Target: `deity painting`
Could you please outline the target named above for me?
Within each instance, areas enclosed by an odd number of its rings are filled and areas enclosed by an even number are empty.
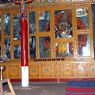
[[[85,34],[82,34],[78,35],[78,52],[79,56],[90,56],[90,39],[89,35]]]
[[[29,33],[31,34],[35,34],[36,30],[36,24],[35,20],[36,20],[35,16],[35,12],[34,11],[30,11],[32,12],[29,12]]]
[[[39,31],[42,32],[49,32],[50,30],[50,12],[48,11],[40,11],[39,14]]]
[[[5,60],[9,60],[10,58],[10,38],[5,38],[4,41],[4,58]]]
[[[4,17],[4,35],[10,35],[10,14],[5,14]]]
[[[18,40],[22,37],[19,36],[21,36],[21,32],[20,21],[20,14],[16,14],[14,17],[14,26],[13,27],[14,31],[13,29],[14,36],[14,40]]]
[[[0,58],[1,56],[1,44],[0,46]]]
[[[19,45],[15,45],[14,48],[14,58],[16,59],[20,59],[21,55],[21,46]]]
[[[31,59],[36,58],[36,37],[35,36],[31,36],[29,42],[30,40],[30,47],[29,45],[30,51],[30,57]]]
[[[73,36],[72,29],[72,10],[56,10],[55,13],[55,20],[54,18],[55,24],[55,38],[71,38]]]
[[[49,58],[51,56],[50,49],[50,45],[51,41],[50,37],[40,37],[40,58]]]
[[[1,40],[1,29],[0,31],[0,42]]]
[[[63,43],[65,42],[59,42],[61,43],[57,43],[55,44],[56,50],[56,57],[60,57],[73,56],[73,43],[71,42]]]
[[[1,40],[1,26],[2,28],[1,23],[1,15],[0,18],[0,42]]]
[[[77,29],[79,30],[84,29],[88,29],[88,25],[89,27],[88,22],[88,10],[84,8],[80,8],[76,10],[77,23]]]
[[[94,43],[93,41],[94,47],[94,59],[95,57],[95,4],[93,4],[91,5],[92,9],[92,15],[93,19],[92,17],[93,21],[93,39]]]

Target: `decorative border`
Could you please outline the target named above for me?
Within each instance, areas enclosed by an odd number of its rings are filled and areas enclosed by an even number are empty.
[[[78,3],[76,4],[81,3],[95,3],[95,0],[35,0],[31,3],[34,5],[44,5],[53,4],[57,4],[70,3]]]

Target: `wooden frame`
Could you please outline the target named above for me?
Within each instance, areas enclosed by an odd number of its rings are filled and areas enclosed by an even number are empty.
[[[36,29],[36,33],[32,35],[33,34],[29,34],[29,29],[28,32],[28,51],[30,51],[29,42],[30,35],[31,36],[36,36],[36,58],[34,59],[39,59],[36,61],[30,57],[30,53],[28,53],[29,63],[29,75],[30,79],[34,79],[39,78],[37,79],[44,78],[57,78],[59,81],[59,78],[95,78],[95,71],[94,67],[95,67],[94,63],[95,63],[94,57],[93,40],[93,31],[92,16],[91,3],[85,2],[86,3],[78,2],[71,2],[73,3],[67,2],[65,2],[61,4],[55,4],[55,3],[48,5],[43,5],[39,4],[39,6],[35,4],[33,5],[27,5],[27,20],[29,25],[29,12],[34,11],[36,15],[35,14]],[[14,56],[14,45],[19,45],[21,44],[20,40],[13,40],[13,21],[14,15],[20,12],[20,8],[17,6],[16,6],[17,8],[18,9],[11,7],[8,10],[4,9],[0,9],[1,10],[3,10],[0,13],[2,21],[1,23],[2,27],[1,32],[2,30],[2,35],[0,45],[2,45],[1,49],[1,53],[3,60],[4,58],[4,38],[10,38],[10,60],[6,61],[5,65],[6,65],[7,68],[5,72],[5,76],[11,79],[21,79],[20,66],[21,68],[21,59],[15,59]],[[68,39],[69,38],[59,38],[61,39],[55,38],[54,25],[55,24],[54,17],[55,17],[54,14],[55,10],[68,10],[66,9],[71,9],[72,11],[72,21],[73,33],[73,37]],[[74,46],[74,56],[63,58],[65,60],[61,60],[59,57],[59,60],[56,60],[55,48],[55,44],[60,42],[64,43],[65,42],[73,42]],[[90,35],[90,49],[91,53],[90,56],[82,57],[84,56],[78,56],[78,35],[81,34],[83,34],[81,33]],[[85,30],[78,30],[77,27],[76,8],[86,8],[88,9],[89,25],[89,29]],[[40,45],[39,41],[39,37],[44,37],[49,36],[51,39],[51,45],[50,43],[51,50],[50,48],[51,53],[51,57],[46,59],[46,61],[40,59],[40,52],[39,45]],[[49,32],[43,31],[45,32],[39,32],[39,11],[49,11],[50,13],[50,30]],[[5,36],[4,33],[4,14],[7,14],[5,13],[10,13],[11,25],[10,31],[10,35],[9,36]],[[79,33],[80,31],[85,31],[80,33]],[[87,33],[84,32],[87,31]],[[57,75],[56,73],[57,71]],[[47,60],[48,59],[50,60]]]
[[[13,88],[11,83],[9,79],[4,80],[0,81],[0,94],[5,95],[16,95]]]

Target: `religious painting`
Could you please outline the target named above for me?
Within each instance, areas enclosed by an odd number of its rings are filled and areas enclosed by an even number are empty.
[[[73,43],[71,42],[58,42],[60,43],[56,43],[55,46],[56,53],[56,57],[60,57],[73,56],[73,51],[74,53],[73,47]]]
[[[14,19],[13,30],[14,40],[19,40],[21,37],[21,33],[20,20],[20,14],[17,14],[15,15],[13,21]]]
[[[19,45],[14,45],[14,58],[16,59],[20,59],[21,55],[21,46]]]
[[[50,12],[48,11],[40,11],[39,14],[39,32],[49,32],[50,30]]]
[[[0,18],[0,42],[1,40],[1,26],[2,28],[1,23],[2,25],[1,20],[1,15]]]
[[[9,60],[10,58],[10,38],[5,38],[4,41],[4,58],[5,60]]]
[[[88,17],[88,10],[85,8],[78,8],[77,10],[76,8],[76,12],[77,22],[77,28],[78,30],[87,29],[89,28]]]
[[[73,36],[72,29],[72,10],[70,9],[68,10],[56,10],[55,13],[55,20],[54,18],[55,24],[55,38],[71,38]]]
[[[36,22],[35,13],[36,12],[32,11],[30,12],[29,13],[29,33],[31,34],[35,34],[36,30]]]
[[[79,56],[90,56],[90,39],[89,35],[85,34],[82,34],[78,35],[78,52]]]
[[[94,50],[94,58],[95,56],[95,4],[93,4],[91,5],[92,9],[92,15],[93,19],[92,17],[93,21],[93,38]]]
[[[0,58],[1,56],[1,44],[0,46]]]
[[[51,56],[50,48],[51,38],[49,37],[40,37],[40,44],[39,42],[40,46],[40,58],[50,58]]]
[[[1,40],[1,29],[0,31],[0,42]]]
[[[30,41],[29,39],[30,44],[29,49],[30,47],[30,57],[31,59],[36,58],[36,37],[34,36],[30,36]]]
[[[56,0],[46,0],[51,3],[55,1]]]
[[[5,14],[4,17],[4,35],[10,35],[10,21],[11,23],[10,18],[10,14]]]

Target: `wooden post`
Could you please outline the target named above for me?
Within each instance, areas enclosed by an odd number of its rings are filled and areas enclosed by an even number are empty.
[[[27,23],[26,12],[27,14],[26,9],[26,4],[25,0],[22,0],[21,3],[21,20],[20,18],[21,24],[21,67],[22,81],[22,87],[28,87],[29,85],[29,78],[28,65],[28,44],[27,31]]]

